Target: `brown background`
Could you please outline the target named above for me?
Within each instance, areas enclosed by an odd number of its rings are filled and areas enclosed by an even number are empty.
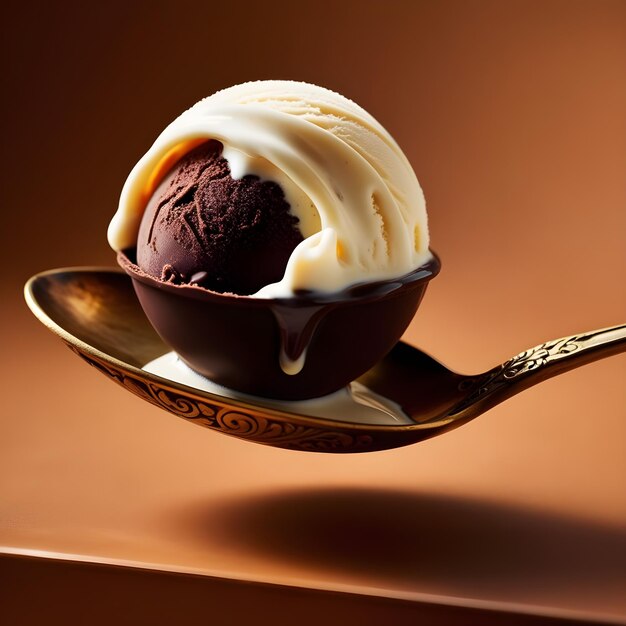
[[[444,272],[431,292],[424,322],[427,347],[440,350],[440,335],[453,336],[460,353],[473,347],[467,366],[481,366],[508,354],[504,337],[519,337],[512,350],[539,339],[618,321],[624,308],[624,291],[617,282],[625,262],[623,241],[626,191],[626,45],[625,6],[622,2],[568,1],[319,3],[311,11],[294,2],[260,3],[145,2],[113,3],[85,9],[82,3],[19,3],[3,39],[5,97],[1,98],[5,163],[1,259],[4,270],[3,288],[13,293],[31,273],[56,266],[113,263],[104,235],[127,173],[165,124],[200,98],[220,88],[250,79],[280,77],[317,82],[350,96],[377,116],[400,142],[414,166],[428,199],[433,245],[444,261]],[[485,352],[483,339],[505,349],[495,354]],[[430,311],[440,309],[433,326]]]
[[[319,489],[376,487],[382,500],[391,488],[464,498],[462,509],[478,511],[477,526],[499,513],[480,508],[479,499],[560,515],[564,529],[574,517],[613,528],[626,524],[626,437],[623,356],[592,365],[525,393],[461,430],[409,449],[344,459],[301,455],[243,444],[181,424],[115,388],[64,350],[27,312],[20,293],[24,280],[35,272],[59,266],[114,264],[104,234],[126,175],[165,124],[198,99],[231,84],[258,78],[291,78],[322,84],[349,96],[374,114],[400,142],[418,174],[428,201],[432,243],[444,264],[406,338],[458,370],[479,372],[542,340],[624,322],[626,251],[626,3],[603,1],[527,1],[287,3],[138,2],[104,3],[86,10],[83,3],[18,3],[5,26],[2,57],[3,193],[0,235],[3,405],[0,409],[3,502],[10,521],[0,543],[96,553],[93,528],[105,528],[103,544],[118,558],[168,559],[161,532],[145,553],[126,553],[143,493],[150,502],[188,503],[215,495],[210,482],[200,478],[229,467],[217,493],[267,490],[275,494],[295,486]],[[433,581],[381,566],[370,580],[357,563],[345,571],[329,560],[312,568],[329,582],[337,572],[377,584],[519,599],[524,584],[465,590],[464,576]],[[291,554],[246,560],[250,545],[233,549],[227,567],[307,578],[312,564]],[[74,511],[81,544],[54,534],[65,507]],[[184,559],[200,558],[195,567],[221,567],[215,553],[203,561],[191,539]],[[570,590],[561,594],[579,608],[606,606],[606,600],[583,600]],[[401,497],[390,508],[392,516],[412,509]],[[37,478],[43,471],[59,477],[50,483]],[[314,507],[317,490],[305,506]]]

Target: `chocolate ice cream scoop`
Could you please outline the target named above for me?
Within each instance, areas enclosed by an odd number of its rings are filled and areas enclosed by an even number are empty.
[[[149,201],[140,226],[137,245],[137,263],[144,272],[158,279],[175,284],[196,284],[214,291],[248,295],[282,278],[289,257],[296,245],[304,239],[297,226],[298,218],[293,216],[280,186],[274,182],[261,180],[256,176],[248,175],[238,179],[233,178],[227,161],[221,156],[222,145],[215,141],[207,141],[184,156],[167,175]]]

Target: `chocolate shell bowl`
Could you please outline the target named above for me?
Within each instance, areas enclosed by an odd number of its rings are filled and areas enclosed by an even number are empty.
[[[130,277],[143,310],[156,331],[187,365],[212,381],[228,388],[253,395],[284,400],[300,400],[323,396],[342,388],[375,365],[398,341],[415,314],[429,282],[439,272],[440,263],[437,257],[407,275],[391,280],[357,285],[330,295],[307,292],[285,299],[266,299],[211,291],[199,286],[167,283],[148,275],[137,266],[134,249],[118,253],[118,263]]]

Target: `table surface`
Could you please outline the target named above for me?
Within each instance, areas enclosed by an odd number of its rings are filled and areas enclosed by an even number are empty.
[[[2,312],[4,329],[11,322],[15,331],[3,337],[3,398],[0,441],[0,543],[4,552],[138,567],[403,599],[499,607],[515,611],[588,616],[618,621],[625,619],[626,471],[623,373],[626,360],[621,355],[581,368],[527,391],[452,433],[407,448],[368,454],[339,456],[281,450],[233,439],[180,420],[134,397],[84,364],[33,319],[19,298],[9,298]],[[540,336],[525,345],[497,337],[481,340],[480,350],[458,345],[452,333],[433,342],[445,362],[466,371],[472,358],[481,370],[525,347],[552,337]],[[436,300],[419,315],[427,324],[442,324]],[[430,341],[414,322],[405,339],[422,346]]]

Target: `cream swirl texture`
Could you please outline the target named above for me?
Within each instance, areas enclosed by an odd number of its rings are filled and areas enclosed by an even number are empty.
[[[370,114],[350,100],[327,89],[305,83],[288,81],[258,81],[231,87],[202,100],[181,115],[166,128],[132,170],[123,188],[118,209],[109,227],[108,240],[115,250],[135,247],[140,223],[148,200],[171,167],[192,148],[209,139],[221,142],[234,179],[253,174],[280,184],[293,213],[300,219],[299,227],[305,239],[291,253],[282,281],[261,288],[254,297],[288,297],[303,289],[329,293],[360,283],[400,277],[430,260],[428,227],[424,196],[411,165],[391,135]]]

